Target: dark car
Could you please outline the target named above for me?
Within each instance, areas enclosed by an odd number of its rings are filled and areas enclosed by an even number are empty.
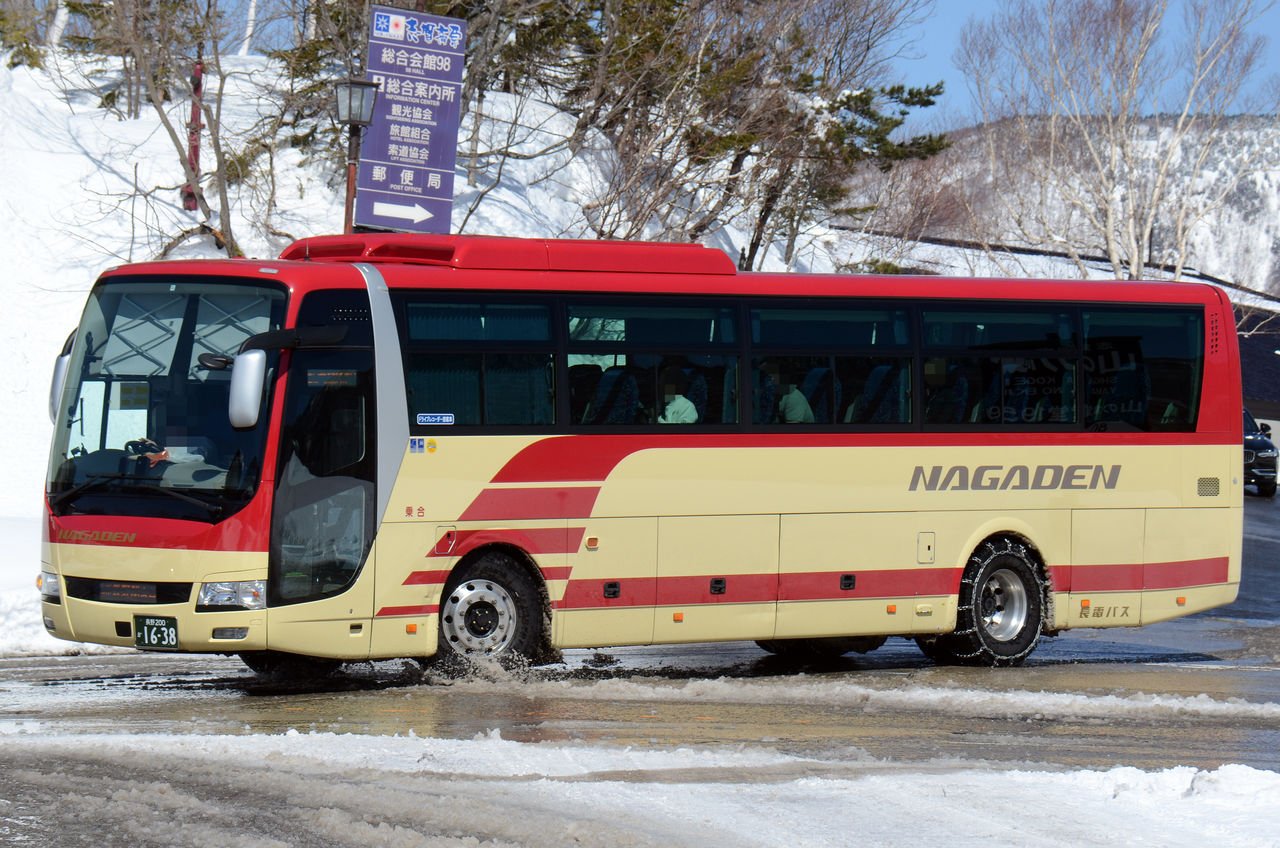
[[[1275,496],[1277,485],[1277,449],[1270,438],[1271,430],[1268,424],[1258,424],[1246,408],[1243,412],[1244,420],[1244,485],[1255,485],[1259,496],[1270,497]]]

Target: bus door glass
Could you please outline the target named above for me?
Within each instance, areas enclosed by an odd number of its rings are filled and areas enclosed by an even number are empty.
[[[273,514],[268,593],[269,605],[276,606],[312,601],[340,594],[355,582],[368,555],[376,528],[375,384],[373,351],[368,347],[294,350],[290,364]]]

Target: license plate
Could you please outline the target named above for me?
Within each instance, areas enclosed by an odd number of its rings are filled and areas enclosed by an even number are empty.
[[[176,650],[178,646],[178,640],[177,619],[172,617],[142,616],[134,616],[134,645],[139,648]]]

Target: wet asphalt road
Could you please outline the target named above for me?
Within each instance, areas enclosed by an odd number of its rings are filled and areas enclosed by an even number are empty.
[[[662,747],[703,744],[764,745],[795,753],[853,747],[884,763],[919,764],[938,760],[1100,769],[1123,763],[1151,769],[1186,764],[1210,768],[1229,762],[1280,770],[1280,603],[1280,503],[1247,497],[1244,577],[1239,601],[1229,607],[1144,628],[1120,630],[1078,630],[1044,641],[1024,666],[1012,670],[933,667],[910,642],[896,638],[874,653],[801,668],[785,665],[749,643],[565,652],[565,662],[519,675],[456,681],[435,679],[408,662],[351,664],[326,680],[274,683],[253,675],[234,658],[137,654],[0,660],[0,733],[31,730],[53,735],[95,733],[235,734],[321,731],[362,734],[403,734],[465,739],[497,729],[505,740],[576,741]]]

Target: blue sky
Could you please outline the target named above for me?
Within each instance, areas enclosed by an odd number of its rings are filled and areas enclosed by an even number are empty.
[[[910,34],[915,43],[908,50],[919,58],[901,60],[897,63],[905,83],[912,85],[930,84],[942,80],[946,83],[946,91],[936,107],[929,110],[946,123],[954,125],[968,115],[971,103],[965,80],[951,60],[957,47],[961,28],[972,17],[987,18],[1000,8],[999,0],[935,0],[934,12]],[[1280,1],[1259,18],[1254,32],[1268,37],[1266,66],[1254,82],[1272,74],[1280,74]],[[1169,16],[1180,16],[1179,0],[1172,0]],[[1039,0],[1018,0],[1030,4]],[[920,117],[928,122],[929,116],[925,114]]]

